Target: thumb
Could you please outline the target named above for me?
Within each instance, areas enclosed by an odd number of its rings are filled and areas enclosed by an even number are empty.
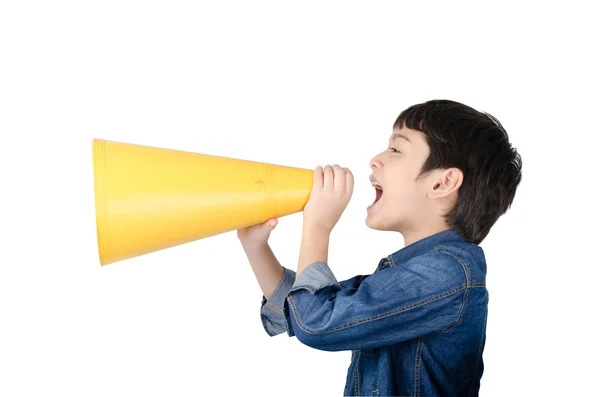
[[[276,227],[278,223],[278,219],[274,218],[270,219],[264,223],[264,228],[265,228],[270,231],[271,230],[272,230]]]

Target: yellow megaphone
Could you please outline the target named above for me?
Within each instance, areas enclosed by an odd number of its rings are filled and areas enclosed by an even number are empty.
[[[314,170],[305,169],[203,154],[147,146],[93,139],[92,143],[97,236],[100,264],[104,265],[267,221],[271,218],[283,216],[302,211],[309,198],[312,187]]]

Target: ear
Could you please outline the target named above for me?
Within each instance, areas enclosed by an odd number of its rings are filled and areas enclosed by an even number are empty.
[[[443,170],[438,174],[438,178],[433,180],[433,186],[431,190],[427,193],[428,197],[433,199],[437,198],[441,198],[447,196],[453,192],[457,191],[462,184],[463,178],[463,174],[461,170],[457,168],[450,168]]]

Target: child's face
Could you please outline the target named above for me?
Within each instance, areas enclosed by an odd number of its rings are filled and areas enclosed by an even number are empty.
[[[418,180],[416,179],[422,166],[429,155],[430,150],[422,132],[406,128],[393,130],[386,149],[371,160],[372,176],[381,185],[382,191],[376,192],[376,198],[381,197],[368,208],[366,222],[368,227],[379,230],[397,231],[402,232],[414,229],[424,222],[429,222],[426,218],[432,212],[428,207],[427,193],[431,180],[425,175]]]

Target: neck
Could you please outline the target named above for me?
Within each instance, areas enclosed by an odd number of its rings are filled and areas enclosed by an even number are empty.
[[[437,225],[435,226],[411,230],[400,231],[400,232],[404,238],[404,246],[407,246],[422,239],[441,232],[452,229],[446,225]]]

